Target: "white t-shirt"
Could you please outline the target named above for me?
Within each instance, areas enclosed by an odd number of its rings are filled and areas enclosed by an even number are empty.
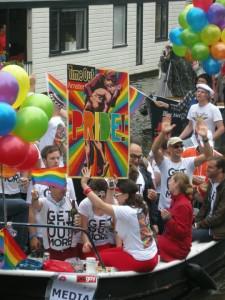
[[[123,246],[124,250],[134,257],[137,260],[143,261],[148,260],[154,257],[157,253],[157,247],[154,238],[152,237],[152,233],[149,229],[149,221],[141,211],[141,209],[129,207],[130,206],[117,206],[113,205],[113,209],[115,214],[116,220],[116,230],[119,236],[123,242]]]
[[[79,213],[87,217],[88,219],[88,231],[93,241],[96,246],[103,245],[110,243],[109,244],[115,245],[115,235],[113,230],[112,221],[112,217],[108,215],[104,214],[100,216],[101,215],[96,215],[93,210],[93,207],[91,202],[88,198],[84,198],[81,202],[78,209]]]
[[[17,173],[13,176],[8,178],[4,178],[3,180],[4,186],[4,193],[8,195],[12,195],[15,194],[20,193],[19,181],[20,177],[20,173]],[[0,193],[2,193],[2,186],[0,183]]]
[[[63,226],[70,226],[72,221],[70,213],[72,206],[70,201],[66,196],[59,203],[53,200],[49,194],[46,198],[39,198],[39,200],[43,205],[40,211],[40,217],[41,223],[46,224],[56,225]],[[43,244],[45,249],[51,248],[58,251],[67,249],[71,247],[75,247],[80,239],[80,232],[76,233],[70,230],[66,229],[47,228],[43,228],[42,233],[43,231]]]
[[[31,192],[34,188],[38,193],[40,198],[46,197],[51,195],[50,194],[49,187],[44,185],[37,184],[33,185],[32,182],[30,182],[27,193],[27,197],[26,200],[28,204],[32,204],[32,200]],[[73,183],[71,178],[67,178],[67,186],[66,197],[71,200],[75,200],[76,200],[76,197],[74,188]],[[36,222],[37,224],[41,224],[40,213],[37,211],[35,211],[35,216]],[[43,233],[42,234],[43,228],[37,227],[37,235],[40,237],[42,237]],[[78,206],[76,202],[77,201],[75,201],[76,207],[78,210]]]
[[[168,187],[168,182],[171,176],[176,172],[182,172],[186,174],[191,178],[195,167],[194,164],[195,157],[181,158],[181,162],[173,162],[168,158],[164,156],[164,157],[160,165],[158,165],[159,169],[161,173],[161,189],[160,194],[159,203],[158,207],[161,209],[162,208],[169,208],[171,203],[171,198],[170,193]]]
[[[192,121],[193,125],[193,136],[194,134],[196,123],[197,120],[200,119],[204,120],[205,123],[212,134],[213,135],[215,131],[215,122],[224,120],[223,119],[221,113],[218,107],[211,103],[209,103],[201,107],[199,104],[195,104],[191,106],[189,111],[187,117],[188,120]]]
[[[48,129],[46,133],[42,136],[39,143],[39,148],[41,152],[43,148],[48,145],[52,145],[54,144],[54,140],[56,136],[57,130],[63,131],[65,132],[61,134],[65,134],[66,130],[65,124],[60,116],[53,116],[50,120],[48,124]]]

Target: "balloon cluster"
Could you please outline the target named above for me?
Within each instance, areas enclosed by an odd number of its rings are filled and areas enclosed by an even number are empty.
[[[215,4],[212,0],[193,0],[192,4],[187,5],[179,14],[178,21],[180,26],[171,30],[169,36],[170,40],[173,44],[172,48],[174,53],[178,56],[183,57],[190,61],[196,60],[200,61],[205,72],[210,75],[216,74],[220,71],[221,65],[221,61],[225,59],[225,0],[216,0]]]
[[[21,67],[16,65],[7,65],[1,69],[0,74],[0,163],[3,167],[2,177],[10,176],[17,171],[31,170],[36,164],[39,157],[39,153],[37,147],[33,142],[38,140],[46,133],[48,126],[48,122],[53,113],[53,104],[50,98],[43,94],[33,94],[29,96],[28,91],[29,93],[30,84],[29,77],[25,70]]]

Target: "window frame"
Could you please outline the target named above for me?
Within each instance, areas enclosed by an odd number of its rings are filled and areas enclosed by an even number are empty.
[[[120,5],[114,4],[113,7],[113,33],[112,46],[113,48],[126,47],[127,45],[127,5],[125,4],[118,4]],[[124,27],[125,25],[124,32],[125,35],[124,40],[125,38],[124,43],[120,44],[115,44],[114,37],[114,29],[115,31],[114,24],[115,8],[116,7],[124,7],[125,9],[125,14]]]
[[[85,52],[89,52],[89,43],[88,45],[89,39],[89,21],[88,23],[89,17],[89,13],[88,6],[83,6],[81,7],[67,7],[69,8],[63,7],[54,7],[49,9],[49,57],[54,56],[67,55]],[[81,49],[71,50],[63,50],[62,47],[61,41],[63,32],[63,28],[61,25],[62,17],[62,13],[66,11],[69,10],[76,12],[77,11],[84,11],[85,15],[85,31],[84,35],[85,43],[86,47]],[[58,49],[56,50],[51,49],[51,16],[52,12],[56,12],[57,14],[58,22],[57,27],[58,43]]]
[[[160,42],[169,40],[168,39],[168,28],[169,10],[169,0],[156,0],[155,13],[155,42]],[[158,37],[157,35],[158,31],[157,30],[158,23],[157,16],[157,9],[160,9],[160,33]],[[166,18],[165,31],[165,35],[164,37],[163,26],[164,17],[163,14],[164,10],[163,9],[163,5],[166,9],[167,13]]]

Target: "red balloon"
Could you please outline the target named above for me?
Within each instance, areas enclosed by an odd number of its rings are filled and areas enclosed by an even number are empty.
[[[29,147],[29,143],[25,142],[21,139],[18,137],[10,135],[5,136],[1,137],[0,142],[0,163],[2,163],[10,166],[14,166],[24,161],[27,155]]]
[[[213,4],[213,0],[193,0],[193,6],[196,7],[203,9],[206,13],[207,12],[210,6]]]
[[[21,163],[15,166],[15,168],[19,171],[26,171],[30,170],[35,167],[38,161],[39,157],[39,152],[37,146],[34,144],[30,143],[29,146],[28,152],[26,157],[24,161]]]

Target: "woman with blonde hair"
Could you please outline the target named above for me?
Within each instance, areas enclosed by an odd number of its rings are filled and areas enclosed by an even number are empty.
[[[169,262],[170,261],[178,259],[180,260],[186,258],[191,248],[192,238],[192,231],[193,213],[192,202],[191,204],[193,189],[190,183],[189,178],[185,173],[180,172],[176,172],[169,180],[168,184],[172,199],[171,206],[168,210],[166,209],[161,210],[161,216],[165,223],[165,228],[163,234],[158,236],[157,240],[158,244],[159,252],[161,260]]]

